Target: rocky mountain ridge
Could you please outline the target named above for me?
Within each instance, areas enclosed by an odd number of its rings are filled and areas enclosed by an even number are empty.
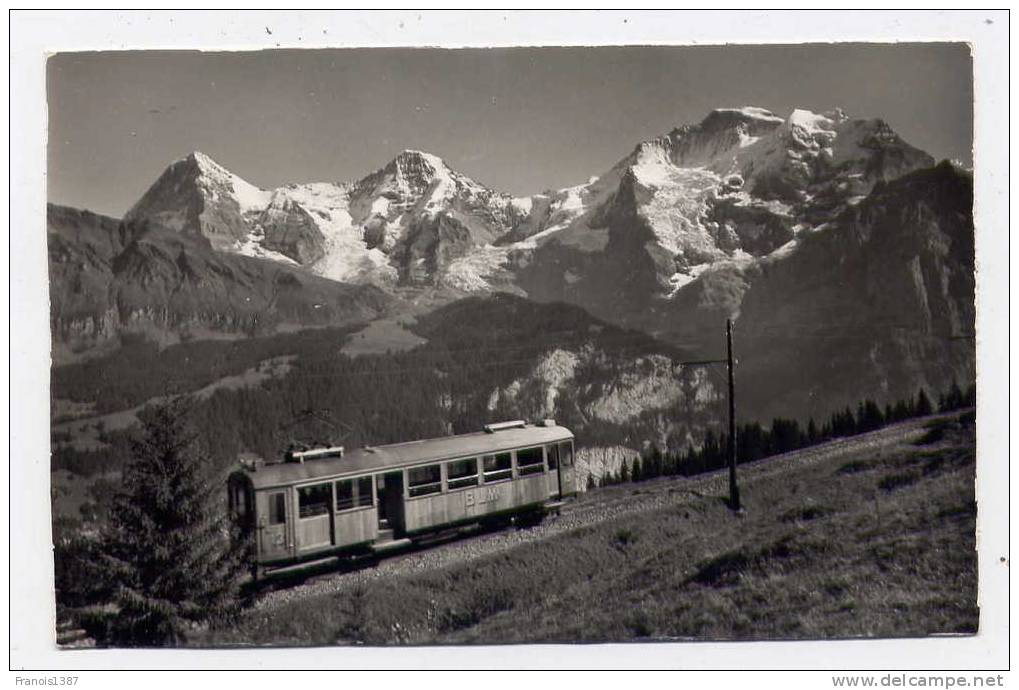
[[[972,335],[974,317],[972,183],[971,174],[947,163],[934,167],[934,158],[906,143],[883,121],[795,110],[784,118],[755,106],[714,110],[703,120],[641,143],[610,169],[581,185],[516,199],[482,185],[430,154],[408,150],[357,182],[294,184],[271,190],[258,189],[199,152],[171,165],[121,222],[80,218],[77,236],[51,210],[51,247],[56,341],[148,320],[189,337],[334,323],[442,303],[473,294],[509,292],[537,301],[573,303],[607,322],[650,333],[693,359],[716,358],[722,350],[724,319],[735,317],[750,419],[774,414],[821,415],[867,395],[896,400],[918,384],[941,389],[952,379],[971,380],[975,368]],[[548,371],[566,366],[556,358]]]
[[[59,363],[117,346],[124,335],[136,333],[165,344],[185,340],[261,335],[282,330],[366,321],[388,313],[399,301],[373,286],[344,284],[314,276],[298,268],[272,261],[213,250],[212,242],[200,237],[138,223],[130,224],[70,208],[50,205],[47,212],[53,358]]]
[[[933,164],[931,157],[907,145],[881,120],[853,120],[838,111],[820,115],[797,109],[784,119],[758,107],[713,110],[700,124],[683,126],[642,144],[610,169],[579,186],[518,198],[493,190],[450,168],[440,157],[407,149],[378,170],[355,182],[294,184],[262,191],[198,151],[171,165],[124,218],[128,223],[139,222],[208,238],[215,249],[303,266],[313,273],[342,282],[369,283],[385,287],[442,285],[468,292],[515,288],[543,300],[583,291],[590,263],[617,262],[621,245],[640,243],[633,260],[648,264],[647,287],[653,297],[669,298],[718,262],[746,263],[788,244],[802,228],[865,196],[875,183]]]

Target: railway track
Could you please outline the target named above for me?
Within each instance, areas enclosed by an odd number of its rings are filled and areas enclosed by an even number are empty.
[[[592,492],[562,507],[558,515],[549,516],[543,523],[530,527],[505,529],[495,532],[465,532],[457,538],[441,539],[437,542],[360,564],[337,565],[330,572],[311,574],[295,584],[264,591],[255,596],[252,608],[256,611],[267,611],[303,598],[338,592],[384,577],[393,577],[445,567],[501,553],[518,546],[628,515],[679,505],[693,497],[727,496],[727,470],[719,470],[689,478],[677,477],[663,478],[642,483],[609,487]],[[779,474],[808,464],[915,440],[923,435],[925,426],[934,416],[907,421],[875,431],[739,465],[740,487],[751,487],[758,478]]]

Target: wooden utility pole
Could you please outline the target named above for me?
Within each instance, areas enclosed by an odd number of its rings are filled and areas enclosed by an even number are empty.
[[[736,475],[737,454],[734,388],[734,366],[732,340],[732,319],[727,319],[726,330],[727,348],[728,384],[729,418],[729,470],[730,508],[735,511],[741,510],[740,499]]]

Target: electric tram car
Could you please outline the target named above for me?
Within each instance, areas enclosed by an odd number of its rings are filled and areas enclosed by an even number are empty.
[[[486,425],[481,432],[345,451],[340,447],[288,453],[283,462],[261,465],[249,462],[227,479],[230,512],[244,528],[254,531],[256,576],[306,561],[346,554],[382,552],[403,546],[430,534],[473,523],[539,516],[559,507],[564,499],[576,494],[573,433],[549,419],[533,424],[517,421]]]

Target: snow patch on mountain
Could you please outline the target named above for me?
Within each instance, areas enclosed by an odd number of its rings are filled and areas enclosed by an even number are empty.
[[[787,121],[790,130],[805,136],[810,137],[811,141],[805,143],[813,143],[818,136],[825,138],[834,136],[835,121],[823,115],[800,109],[794,109],[790,115]]]
[[[209,191],[215,199],[219,192],[227,191],[232,192],[232,197],[237,203],[242,214],[263,210],[268,204],[272,195],[271,191],[263,190],[234,174],[200,151],[195,151],[191,155],[204,176],[214,183],[209,185]]]
[[[342,282],[373,282],[377,284],[394,284],[397,279],[396,270],[390,266],[388,256],[376,248],[369,249],[364,242],[363,232],[354,225],[349,206],[349,186],[329,183],[313,183],[300,185],[290,185],[276,191],[276,195],[298,204],[309,214],[325,238],[322,257],[308,267],[313,273]]]
[[[769,123],[780,124],[784,122],[783,118],[778,116],[766,109],[754,106],[745,106],[738,108],[718,108],[713,112],[724,114],[737,114],[747,118]]]
[[[591,253],[604,251],[609,239],[606,227],[596,227],[591,224],[596,211],[611,198],[621,177],[621,171],[614,170],[606,175],[592,177],[588,183],[562,189],[554,194],[548,206],[548,218],[541,230],[515,245],[516,249],[525,250],[532,249],[547,241],[554,241],[582,252]]]
[[[235,248],[236,253],[246,256],[257,258],[266,259],[292,266],[300,266],[298,262],[282,253],[265,248],[262,244],[263,238],[261,230],[255,230],[245,239],[236,243]]]
[[[670,291],[667,295],[668,299],[674,297],[679,290],[685,286],[693,282],[705,271],[715,265],[710,262],[704,262],[676,272],[669,278],[669,282],[672,287]]]
[[[441,281],[444,285],[468,292],[481,292],[491,290],[493,285],[488,280],[506,264],[507,258],[514,245],[502,246],[486,245],[475,249],[469,253],[455,259],[448,265]]]
[[[676,257],[692,251],[699,255],[723,255],[708,232],[703,220],[707,214],[709,201],[714,198],[721,179],[715,173],[699,168],[684,169],[656,161],[650,164],[646,163],[633,167],[640,184],[648,185],[649,198],[641,205],[640,213],[646,219],[660,246]]]
[[[532,212],[533,206],[533,197],[523,197],[521,198],[513,198],[510,202],[515,209],[523,215],[528,215]]]

